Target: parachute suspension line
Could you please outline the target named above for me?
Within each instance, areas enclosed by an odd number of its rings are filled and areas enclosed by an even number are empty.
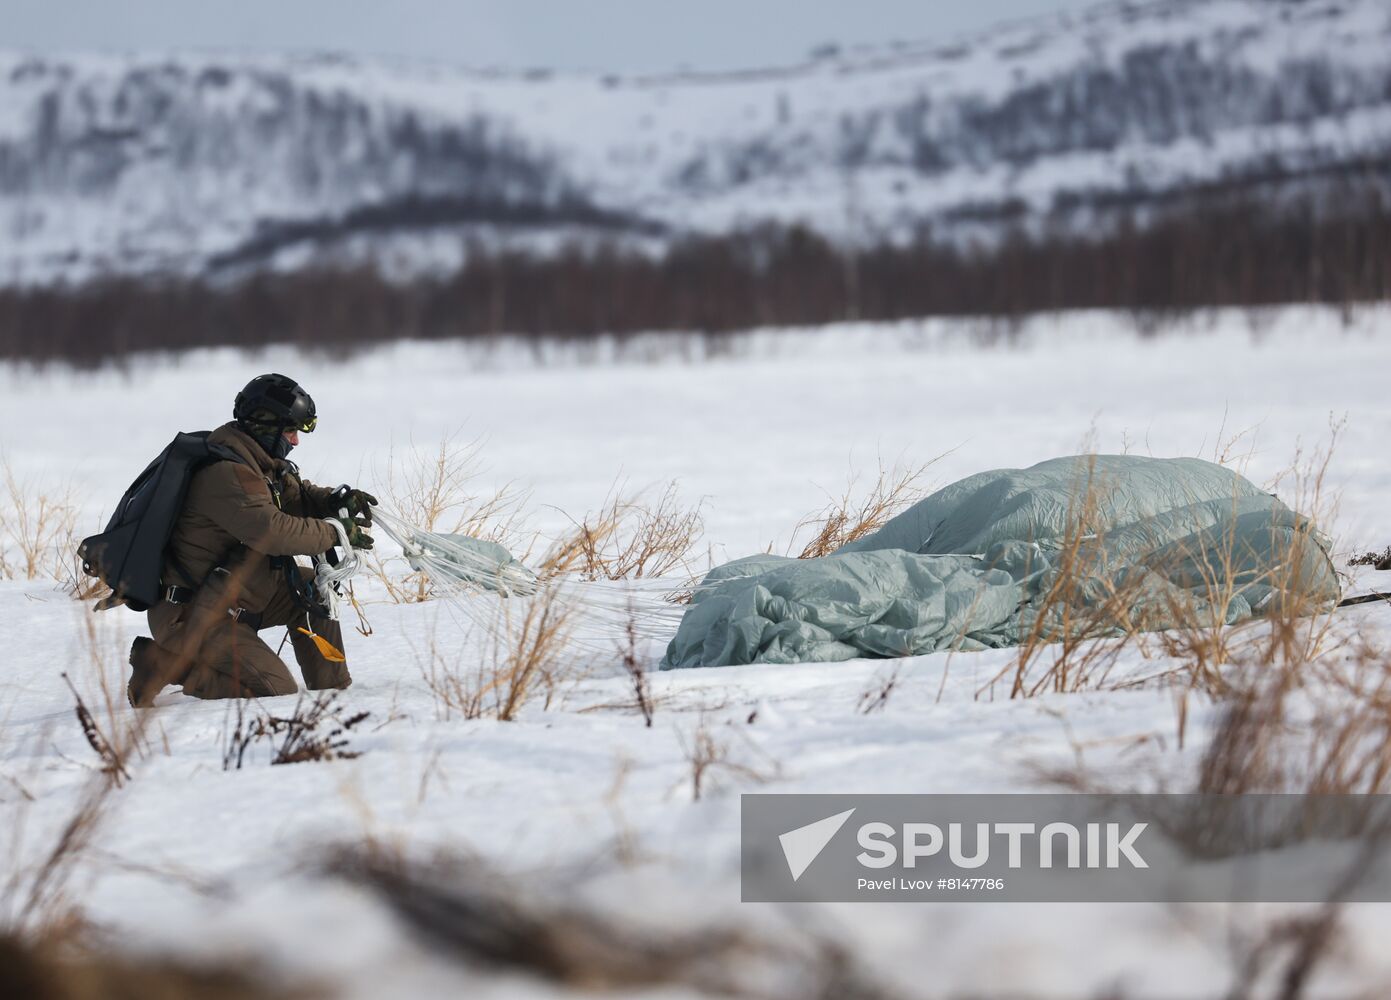
[[[640,638],[664,643],[673,635],[687,607],[671,601],[671,595],[697,589],[668,580],[648,579],[586,581],[572,576],[544,579],[491,543],[417,529],[391,513],[374,511],[374,526],[400,546],[410,568],[427,576],[440,593],[475,625],[493,634],[524,615],[497,614],[505,608],[476,600],[488,591],[503,598],[538,598],[556,602],[576,615],[572,643],[610,654],[616,642],[630,630]]]

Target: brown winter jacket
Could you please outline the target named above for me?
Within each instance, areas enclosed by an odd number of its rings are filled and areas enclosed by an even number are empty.
[[[243,461],[217,461],[202,468],[192,477],[183,511],[176,520],[168,546],[162,579],[165,586],[216,587],[216,603],[260,613],[285,577],[270,564],[273,556],[316,555],[337,544],[338,533],[321,518],[332,515],[327,508],[332,491],[300,479],[292,463],[271,458],[255,440],[229,422],[209,435],[209,444],[222,445],[237,453]],[[229,574],[211,574],[217,566],[226,566]],[[279,505],[273,493],[273,485],[279,492]]]

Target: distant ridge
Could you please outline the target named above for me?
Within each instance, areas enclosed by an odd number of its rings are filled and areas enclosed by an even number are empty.
[[[1146,223],[1152,212],[1201,197],[1256,197],[1276,212],[1291,200],[1337,207],[1349,191],[1391,193],[1391,10],[1383,0],[1157,0],[1048,15],[946,41],[856,45],[782,68],[640,76],[457,69],[433,63],[296,55],[0,56],[0,286],[78,282],[105,275],[215,276],[333,261],[389,265],[397,274],[448,272],[475,245],[546,252],[576,238],[654,249],[686,234],[720,234],[766,223],[801,224],[844,244],[915,238],[927,227],[941,242],[992,242],[1013,231],[1087,233]]]

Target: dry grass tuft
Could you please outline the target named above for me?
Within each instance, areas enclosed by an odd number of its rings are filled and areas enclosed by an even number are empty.
[[[794,530],[791,548],[795,549],[797,538],[809,530],[814,531],[812,536],[802,547],[796,558],[806,559],[824,556],[879,529],[893,517],[927,495],[922,484],[928,469],[944,456],[940,456],[920,465],[886,467],[880,462],[877,478],[866,494],[856,498],[859,475],[853,471],[845,489],[839,496],[832,496],[826,507],[805,517]]]
[[[572,573],[587,581],[660,577],[678,569],[689,572],[691,556],[703,533],[702,503],[689,508],[680,501],[677,481],[671,481],[651,504],[640,493],[627,498],[616,489],[612,491],[596,513],[586,514],[569,535],[559,540],[545,556],[538,574],[545,580]]]
[[[62,676],[74,696],[74,710],[85,737],[101,762],[101,770],[117,786],[130,779],[133,763],[148,756],[150,750],[145,733],[154,716],[144,712],[131,712],[121,680],[128,674],[124,659],[112,665],[105,660],[107,649],[125,647],[123,633],[105,634],[96,615],[83,615],[83,640],[88,659],[87,666],[91,688],[86,699],[66,672]]]
[[[1326,560],[1325,544],[1315,524],[1334,519],[1336,503],[1324,486],[1341,424],[1334,423],[1328,445],[1307,453],[1300,447],[1288,467],[1264,489],[1284,494],[1300,517],[1286,536],[1272,529],[1272,567],[1262,577],[1253,577],[1234,528],[1195,530],[1195,548],[1180,546],[1163,556],[1126,557],[1130,565],[1108,565],[1104,511],[1109,487],[1090,467],[1075,489],[1064,535],[1048,553],[1051,565],[1043,591],[1030,602],[1031,620],[1013,662],[980,689],[986,693],[1007,680],[1011,697],[1162,683],[1217,699],[1230,695],[1228,668],[1237,663],[1274,665],[1310,663],[1325,646],[1334,618],[1310,596],[1303,580],[1313,564]],[[1270,588],[1255,619],[1233,626],[1226,624],[1227,611],[1239,592],[1255,584]],[[1121,653],[1137,645],[1144,659],[1160,654],[1166,662],[1152,675],[1115,677]],[[1187,580],[1183,587],[1152,587],[1156,579]]]
[[[60,581],[64,592],[77,601],[89,601],[101,599],[110,596],[113,591],[99,579],[88,575],[82,570],[82,560],[75,553],[75,548],[74,553],[64,565]]]
[[[1272,584],[1275,591],[1274,599],[1261,611],[1265,620],[1271,624],[1264,654],[1265,660],[1291,664],[1307,663],[1317,659],[1333,633],[1336,617],[1313,605],[1297,583],[1303,566],[1310,560],[1325,558],[1317,523],[1336,523],[1339,497],[1328,490],[1327,476],[1345,420],[1330,420],[1328,443],[1308,452],[1300,445],[1290,465],[1264,486],[1267,492],[1290,496],[1290,506],[1306,517],[1293,536]]]
[[[883,711],[887,706],[893,694],[898,688],[901,678],[902,665],[897,665],[887,673],[879,675],[871,685],[862,692],[857,703],[857,713],[867,715]]]
[[[249,975],[243,963],[201,967],[166,960],[117,955],[67,940],[34,940],[16,936],[0,936],[0,995],[29,1000],[183,1000],[193,997],[205,1000],[303,1000],[320,995],[317,990],[272,985],[268,969],[259,979]]]
[[[992,691],[1002,681],[1008,680],[1010,698],[1029,697],[1048,692],[1072,692],[1105,686],[1129,640],[1152,625],[1142,610],[1146,573],[1122,571],[1123,567],[1110,565],[1104,542],[1107,533],[1104,507],[1111,489],[1095,471],[1095,455],[1074,488],[1062,536],[1047,554],[1050,564],[1043,591],[1030,602],[1030,618],[1012,662],[980,689]]]
[[[1225,795],[1298,792],[1316,795],[1380,795],[1391,793],[1391,656],[1361,637],[1338,656],[1275,662],[1254,658],[1241,663],[1220,722],[1201,762],[1197,791]]]
[[[1336,958],[1342,905],[1338,900],[1330,900],[1308,914],[1294,914],[1269,921],[1255,934],[1230,934],[1229,939],[1234,984],[1227,995],[1231,1000],[1250,1000],[1257,997],[1270,997],[1276,1000],[1300,1000],[1308,995],[1308,988],[1317,968]]]
[[[78,510],[71,486],[44,488],[20,479],[7,460],[0,460],[0,470],[3,474],[3,492],[0,496],[0,579],[32,580],[46,578],[61,582],[72,572],[72,554],[76,548],[76,529]]]
[[[413,448],[399,461],[394,451],[388,458],[385,482],[381,490],[381,503],[414,527],[443,534],[459,534],[512,546],[519,538],[527,495],[509,485],[490,492],[477,492],[474,483],[481,473],[481,441],[459,442],[457,435],[449,435],[433,453]],[[410,569],[403,559],[372,556],[369,561],[370,570],[383,584],[394,603],[413,603],[433,599],[437,593],[426,575]]]
[[[16,820],[11,831],[11,869],[0,891],[0,905],[5,909],[0,924],[5,932],[22,935],[31,940],[55,940],[67,938],[83,924],[72,885],[73,879],[88,853],[108,813],[116,783],[103,776],[88,782],[66,820],[56,831],[51,842],[33,866],[20,864],[24,825],[22,816]]]
[[[108,775],[113,783],[119,786],[131,778],[125,762],[125,748],[120,745],[119,741],[106,733],[97,721],[67,674],[63,672],[62,677],[75,699],[75,714],[88,744],[102,762],[101,773]]]

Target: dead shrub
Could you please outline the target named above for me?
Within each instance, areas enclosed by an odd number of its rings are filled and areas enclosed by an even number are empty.
[[[642,492],[627,498],[615,487],[597,511],[574,523],[574,530],[554,544],[543,560],[538,574],[545,580],[572,573],[587,581],[660,577],[678,569],[688,572],[692,553],[703,532],[702,503],[689,507],[681,502],[677,481],[671,481],[651,503]]]
[[[83,922],[72,883],[77,872],[92,853],[94,842],[113,805],[115,792],[133,776],[136,763],[149,752],[145,733],[154,713],[129,711],[122,692],[113,689],[110,678],[123,675],[123,667],[112,672],[104,655],[110,646],[92,615],[85,615],[83,636],[89,667],[96,683],[84,677],[80,686],[66,672],[62,675],[74,697],[74,715],[99,763],[94,774],[78,794],[70,812],[31,862],[25,839],[27,834],[26,811],[36,798],[13,778],[25,801],[12,814],[13,821],[6,832],[10,841],[0,853],[11,861],[0,887],[0,934],[19,935],[30,941],[56,941],[82,929]]]
[[[1218,699],[1219,718],[1198,762],[1190,796],[1156,800],[1152,821],[1191,856],[1208,859],[1238,856],[1299,843],[1317,837],[1356,839],[1377,849],[1391,832],[1391,812],[1383,805],[1391,791],[1391,655],[1360,635],[1305,661],[1268,659],[1270,645],[1258,639],[1237,646]],[[1035,771],[1046,781],[1077,791],[1098,794],[1136,794],[1147,789],[1098,781],[1083,765],[1081,746],[1072,739],[1075,762],[1070,769]],[[1193,689],[1181,688],[1180,717],[1186,715],[1186,699]],[[1151,782],[1162,790],[1167,783],[1161,770]],[[1164,741],[1147,737],[1135,742],[1164,747]]]
[[[1347,564],[1351,567],[1364,566],[1372,566],[1379,570],[1391,568],[1391,545],[1380,551],[1368,551],[1350,557]]]
[[[494,660],[498,665],[488,690],[493,699],[493,715],[500,721],[513,721],[522,707],[539,692],[547,694],[543,702],[548,707],[569,662],[565,648],[570,631],[572,609],[560,601],[552,590],[526,601],[523,612],[515,627],[510,605],[503,604],[504,627],[501,634],[511,640]]]
[[[1191,856],[1207,859],[1245,855],[1311,841],[1350,840],[1356,851],[1315,909],[1256,922],[1256,928],[1229,931],[1234,975],[1231,998],[1273,996],[1291,1000],[1306,996],[1316,970],[1336,959],[1343,906],[1366,873],[1384,861],[1391,825],[1382,799],[1391,789],[1391,658],[1362,639],[1341,658],[1325,652],[1318,660],[1269,662],[1259,656],[1237,663],[1236,677],[1217,728],[1201,760],[1195,790],[1204,796],[1186,800],[1178,812],[1153,816],[1157,826]],[[1244,658],[1263,650],[1254,644],[1241,652]]]
[[[1334,870],[1318,904],[1267,917],[1264,910],[1238,907],[1225,912],[1229,927],[1190,927],[1190,933],[1225,943],[1232,966],[1231,984],[1225,996],[1235,998],[1278,997],[1287,1000],[1308,996],[1316,971],[1338,960],[1342,909],[1367,872],[1384,862],[1391,825],[1384,797],[1391,788],[1391,658],[1362,641],[1336,655],[1325,649],[1317,661],[1269,663],[1264,657],[1272,647],[1259,641],[1239,645],[1228,668],[1221,718],[1201,758],[1191,795],[1147,799],[1145,818],[1189,857],[1203,861],[1243,857],[1311,841],[1345,841],[1352,848],[1345,864]],[[1096,794],[1134,794],[1138,789],[1095,780],[1083,766],[1080,747],[1074,740],[1075,768],[1044,775],[1048,780],[1074,791]]]
[[[16,781],[25,801],[11,811],[2,855],[9,860],[0,887],[0,995],[38,1000],[97,1000],[135,997],[165,1000],[195,996],[221,1000],[287,1000],[315,995],[308,991],[288,988],[248,972],[244,966],[197,966],[168,960],[124,955],[111,950],[108,939],[88,922],[81,907],[84,873],[90,869],[119,869],[162,875],[169,874],[149,866],[129,863],[100,850],[102,829],[120,803],[118,788],[131,777],[136,759],[145,752],[144,731],[154,713],[130,711],[109,682],[97,629],[87,615],[87,650],[98,677],[96,693],[63,674],[75,701],[77,717],[88,742],[100,760],[100,767],[77,793],[66,815],[60,815],[40,843],[29,844],[36,828],[27,813],[35,798]]]
[[[424,663],[419,663],[422,679],[433,697],[438,716],[444,722],[457,715],[466,720],[478,719],[484,716],[486,696],[491,687],[488,673],[481,660],[474,660],[467,666],[461,663],[459,655],[449,655],[441,649],[436,638],[432,636]]]
[[[721,921],[685,930],[660,929],[598,912],[592,905],[572,900],[564,887],[576,881],[571,877],[508,879],[475,860],[438,856],[425,862],[411,862],[380,850],[344,849],[328,864],[329,873],[372,890],[427,944],[466,963],[506,974],[524,974],[569,988],[599,993],[683,993],[749,998],[793,996],[817,1000],[891,1000],[895,995],[862,969],[843,945],[805,931],[781,941],[763,937]],[[532,887],[539,882],[548,887],[539,893]]]
[[[257,700],[237,699],[224,726],[223,747],[223,770],[239,770],[245,765],[247,752],[255,745],[264,742],[271,746],[270,765],[280,765],[306,762],[356,759],[362,752],[349,750],[349,738],[355,728],[367,720],[371,713],[364,711],[350,714],[338,702],[341,691],[331,691],[306,698],[301,694],[289,716],[276,716]]]
[[[447,657],[432,637],[428,659],[422,666],[422,674],[443,720],[457,715],[465,719],[491,718],[501,721],[513,721],[523,707],[540,694],[547,708],[561,684],[575,676],[579,668],[566,645],[571,633],[573,610],[550,588],[533,597],[513,597],[499,603],[497,622],[489,630],[488,650],[481,654],[471,650]]]
[[[630,617],[625,626],[625,645],[622,650],[621,663],[625,674],[629,679],[632,687],[634,705],[643,717],[647,729],[652,727],[655,708],[647,673],[638,655],[638,642],[635,621]]]
[[[129,777],[128,763],[135,749],[141,745],[144,718],[127,719],[123,727],[113,721],[103,730],[74,688],[80,724],[102,762],[99,774],[92,777],[78,795],[71,811],[33,865],[24,865],[26,822],[22,806],[8,832],[10,841],[4,854],[12,860],[0,892],[0,935],[8,933],[33,941],[66,941],[85,926],[71,882],[88,855],[112,805],[112,797],[121,782]]]
[[[853,470],[844,491],[838,496],[831,496],[827,505],[821,510],[808,515],[794,529],[789,553],[796,548],[796,539],[810,529],[812,536],[799,550],[797,558],[806,559],[824,556],[879,529],[893,517],[925,496],[923,481],[929,468],[944,457],[946,453],[919,465],[886,467],[880,462],[876,479],[865,494],[857,497],[859,474]]]
[[[725,739],[712,730],[703,711],[689,737],[678,730],[678,739],[690,768],[692,801],[699,801],[703,793],[710,789],[710,780],[718,775],[756,784],[763,784],[779,776],[781,769],[777,762],[773,761],[744,734],[730,726],[725,727],[725,732],[741,741],[737,747],[732,739]],[[747,759],[739,759],[740,754]]]
[[[674,699],[671,694],[657,694],[652,690],[649,673],[639,653],[639,637],[635,618],[630,617],[625,626],[623,644],[618,647],[619,664],[623,674],[629,681],[631,696],[620,700],[586,705],[577,710],[582,714],[611,711],[637,714],[642,717],[646,728],[652,728],[657,709],[672,703]]]
[[[436,533],[466,535],[511,547],[519,538],[527,495],[508,485],[492,491],[477,492],[474,483],[481,473],[481,441],[461,442],[456,434],[445,437],[433,453],[413,448],[399,461],[394,451],[389,455],[380,501],[413,527]],[[373,554],[367,565],[396,604],[426,601],[438,596],[434,586],[425,574],[410,568],[401,557],[386,558]]]

